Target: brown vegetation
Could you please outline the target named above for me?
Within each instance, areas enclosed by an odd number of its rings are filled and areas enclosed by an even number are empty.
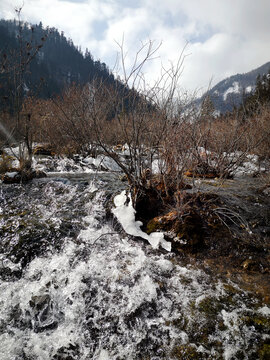
[[[193,227],[208,228],[212,217],[222,223],[222,214],[206,206],[207,200],[197,194],[191,196],[185,192],[188,187],[186,177],[223,178],[231,177],[235,168],[243,163],[249,154],[257,154],[261,160],[269,158],[270,110],[267,103],[255,114],[244,117],[242,113],[236,113],[214,118],[212,104],[206,99],[200,110],[178,97],[178,81],[181,74],[184,57],[181,53],[177,66],[162,70],[160,78],[151,88],[147,87],[143,74],[143,67],[155,54],[159,47],[150,42],[139,50],[134,64],[128,75],[124,59],[123,43],[121,45],[123,81],[118,88],[96,80],[84,87],[72,85],[63,92],[62,96],[49,100],[36,99],[30,96],[24,100],[18,115],[20,119],[18,132],[28,155],[21,159],[21,167],[27,171],[31,166],[32,146],[33,142],[44,142],[51,153],[70,156],[76,153],[83,152],[95,156],[98,151],[112,158],[124,172],[129,182],[133,204],[137,212],[137,218],[143,221],[145,229],[149,230],[154,223],[162,223],[169,215],[172,230],[179,239],[196,238]],[[12,130],[13,124],[18,125],[16,116],[10,115],[9,120],[5,114],[5,122]],[[123,161],[123,155],[119,149],[119,144],[124,145],[128,155],[128,161]],[[143,54],[142,61],[137,63],[138,56]],[[191,235],[187,236],[186,228]]]

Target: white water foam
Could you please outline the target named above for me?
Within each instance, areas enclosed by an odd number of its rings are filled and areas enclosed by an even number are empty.
[[[76,239],[66,238],[64,248],[60,251],[49,252],[31,261],[20,279],[0,282],[0,326],[1,360],[28,359],[46,360],[68,355],[75,359],[93,359],[106,360],[146,358],[159,359],[173,359],[172,351],[177,346],[190,346],[202,354],[202,358],[216,358],[220,355],[227,359],[233,359],[235,353],[233,349],[240,349],[248,360],[245,348],[247,343],[252,349],[252,339],[257,336],[256,329],[244,325],[241,319],[249,308],[243,304],[244,298],[240,295],[233,305],[223,305],[217,311],[217,321],[209,337],[210,343],[206,348],[196,337],[207,325],[208,315],[200,310],[201,304],[209,298],[215,303],[220,301],[226,292],[222,284],[200,270],[185,266],[181,266],[172,254],[160,254],[141,244],[116,235],[110,225],[96,220],[104,215],[103,194],[99,191],[94,199],[85,204],[87,215],[81,219],[86,225],[86,229],[82,230]],[[50,208],[46,210],[45,205],[40,204],[43,216],[47,218],[59,216],[59,207],[65,206],[65,202],[75,201],[76,187],[61,185],[57,191],[52,189],[52,184],[48,183],[43,189],[50,201]],[[82,195],[92,194],[97,191],[98,184],[89,186]],[[267,315],[269,309],[265,306],[257,310]],[[222,349],[215,349],[215,341],[222,343]],[[225,327],[219,330],[218,321],[223,321]]]

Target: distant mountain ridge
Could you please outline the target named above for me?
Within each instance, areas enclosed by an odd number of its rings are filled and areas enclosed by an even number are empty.
[[[20,23],[15,20],[0,20],[0,64],[3,57],[7,59],[6,63],[10,66],[18,57],[20,49],[19,29],[21,25],[21,36],[24,48],[30,45],[37,46],[42,43],[38,52],[34,58],[30,62],[27,70],[24,74],[23,85],[25,91],[30,91],[31,94],[43,98],[49,98],[54,95],[60,94],[65,87],[73,83],[84,85],[94,79],[98,79],[114,86],[118,82],[105,63],[94,59],[91,53],[87,49],[84,54],[80,49],[73,44],[72,40],[65,37],[63,32],[60,33],[56,28],[43,27],[42,22],[38,25],[33,25],[26,23]],[[11,97],[4,101],[12,106],[12,80],[7,71],[0,71],[0,108],[4,103],[1,99]]]
[[[216,113],[224,114],[229,111],[232,111],[234,107],[239,107],[243,101],[243,97],[253,92],[255,88],[256,80],[258,75],[262,75],[268,73],[270,66],[270,62],[268,62],[263,65],[249,72],[241,74],[237,74],[229,77],[221,81],[212,88],[205,94],[201,98],[197,100],[197,104],[200,104],[205,97],[205,96],[209,96],[214,106]]]

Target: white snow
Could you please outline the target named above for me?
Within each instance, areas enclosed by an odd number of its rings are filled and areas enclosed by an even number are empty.
[[[159,174],[161,169],[160,168],[160,161],[157,159],[155,159],[152,163],[152,170],[153,174]]]
[[[246,161],[244,161],[241,165],[237,166],[233,172],[233,175],[236,177],[241,177],[241,176],[254,174],[261,170],[259,164],[259,159],[257,155],[254,155],[250,154],[246,156]]]
[[[245,92],[248,93],[252,92],[252,91],[254,88],[254,86],[248,86],[245,88]]]
[[[115,171],[119,171],[121,170],[119,166],[115,163],[115,161],[107,156],[101,155],[99,155],[95,158],[89,156],[84,159],[83,160],[82,165],[86,165],[85,164],[89,165],[93,165],[97,168],[100,168],[101,166],[106,169],[108,170]]]
[[[14,178],[18,173],[19,172],[6,172],[5,175],[10,178]]]
[[[226,101],[228,94],[233,93],[240,93],[241,89],[238,82],[233,82],[232,86],[233,84],[233,86],[229,88],[224,92],[223,97],[224,101]]]
[[[171,243],[166,241],[164,238],[164,234],[160,232],[154,232],[149,235],[141,230],[142,223],[139,221],[135,221],[135,214],[136,212],[132,205],[132,202],[129,195],[127,196],[125,191],[122,191],[121,194],[117,195],[114,199],[115,208],[112,211],[113,213],[121,224],[126,233],[130,235],[140,237],[147,240],[155,250],[159,247],[159,245],[167,251],[171,251]],[[128,198],[129,200],[128,204],[126,204]]]

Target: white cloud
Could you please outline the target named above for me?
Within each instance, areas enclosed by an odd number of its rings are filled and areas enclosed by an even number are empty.
[[[182,85],[190,89],[206,87],[213,76],[213,84],[225,77],[240,72],[246,72],[270,60],[270,23],[267,15],[270,14],[270,0],[219,0],[148,0],[133,2],[125,0],[24,0],[22,16],[26,21],[38,23],[42,21],[45,26],[55,27],[64,31],[67,37],[71,37],[76,45],[81,45],[84,50],[87,46],[95,58],[99,58],[111,67],[114,65],[117,48],[115,41],[120,41],[125,33],[126,46],[130,49],[125,60],[128,66],[131,62],[142,41],[149,39],[164,42],[159,53],[163,63],[167,64],[169,59],[175,61],[178,57],[186,42],[191,41],[186,51],[189,55],[185,62],[185,68],[182,78]],[[22,0],[1,0],[0,7],[0,15],[5,18],[14,18],[14,7],[22,4]],[[160,65],[157,61],[145,68],[149,77],[153,78],[159,74]]]

